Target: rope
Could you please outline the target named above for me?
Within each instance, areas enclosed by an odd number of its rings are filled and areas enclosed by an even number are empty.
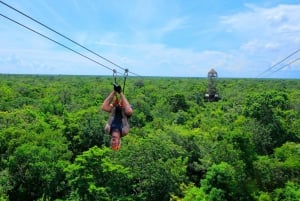
[[[300,51],[300,48],[298,49],[283,59],[270,67],[256,77],[259,77],[264,74],[267,73],[267,72],[272,70],[272,69],[280,64],[289,58],[294,55],[298,52]],[[276,72],[279,70],[275,71]],[[281,67],[280,69],[282,69]]]
[[[61,46],[81,56],[91,61],[95,62],[95,63],[112,71],[114,71],[115,70],[111,68],[93,59],[92,59],[89,57],[63,44],[53,39],[52,39],[49,37],[25,25],[10,18],[6,16],[1,13],[0,14],[1,16],[21,26],[41,36]]]
[[[125,71],[128,71],[129,73],[128,69],[126,69],[120,66],[106,58],[93,51],[86,47],[73,40],[66,36],[62,34],[50,27],[35,19],[26,14],[10,5],[0,0],[0,3],[19,13],[24,16],[37,23],[53,32],[66,39],[77,45],[95,55],[106,61],[115,66]],[[21,23],[19,23],[1,14],[4,17],[22,26]],[[135,74],[137,73],[129,72],[132,74],[137,76],[141,76],[137,74]],[[68,49],[74,52],[76,52],[69,48],[65,47],[67,46],[61,45]],[[99,64],[102,66],[107,68],[109,67],[102,65],[104,64]],[[51,39],[50,40],[58,44],[60,44]],[[29,30],[33,31],[30,27]],[[113,69],[109,68],[109,69],[113,71]],[[42,36],[42,34],[39,34],[38,32],[38,34]],[[29,27],[25,27],[25,26],[23,27],[27,28]],[[33,32],[37,33],[36,31]],[[83,57],[87,58],[86,56]],[[87,59],[91,60],[90,58]],[[49,37],[46,38],[49,39]],[[98,64],[100,63],[98,62],[97,62]],[[82,56],[81,53],[80,55]],[[95,62],[94,59],[93,61]]]
[[[292,61],[287,64],[286,64],[274,71],[269,74],[270,75],[277,72],[282,69],[285,68],[285,67],[290,65],[294,63],[299,60],[300,60],[300,58],[298,58]]]

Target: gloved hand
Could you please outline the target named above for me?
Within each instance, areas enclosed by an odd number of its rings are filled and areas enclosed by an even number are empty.
[[[120,94],[122,91],[121,86],[117,85],[119,84],[114,83],[114,91],[118,92]]]

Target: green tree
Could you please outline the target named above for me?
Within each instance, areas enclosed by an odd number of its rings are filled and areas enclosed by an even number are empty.
[[[95,146],[102,147],[108,142],[109,136],[103,132],[109,114],[100,111],[99,106],[112,89],[112,78],[103,76],[48,76],[26,75],[0,75],[1,84],[0,89],[0,200],[14,200],[12,196],[23,196],[25,200],[85,200],[89,199],[100,200],[180,200],[200,200],[225,199],[229,197],[233,200],[297,200],[299,185],[299,161],[300,123],[299,80],[261,79],[225,79],[219,78],[217,87],[223,99],[218,102],[203,103],[203,94],[207,86],[207,79],[195,78],[142,78],[130,77],[126,84],[126,95],[134,110],[133,115],[130,119],[131,132],[122,139],[122,148],[117,153],[105,148],[90,148]],[[204,189],[203,180],[212,185]],[[194,182],[186,188],[179,187]]]
[[[125,142],[117,156],[118,156],[117,160],[124,166],[129,168],[132,173],[132,178],[131,189],[130,191],[134,193],[134,199],[139,200],[170,200],[170,192],[176,195],[180,193],[180,184],[187,181],[185,176],[187,159],[184,156],[184,150],[172,142],[170,138],[164,132],[158,132],[154,134],[150,134],[146,137],[142,138],[138,138],[131,136],[127,136]]]
[[[65,179],[63,169],[68,163],[68,161],[70,154],[64,149],[57,148],[56,146],[61,146],[52,141],[51,144],[49,141],[49,147],[44,146],[40,146],[34,143],[27,143],[20,146],[16,148],[14,154],[9,157],[8,166],[11,181],[13,188],[9,192],[10,200],[35,200],[39,198],[43,195],[50,198],[57,198],[66,190],[66,186],[64,185]]]
[[[71,164],[65,169],[71,190],[70,198],[74,197],[80,200],[98,201],[99,200],[126,200],[130,199],[130,194],[126,191],[128,188],[128,182],[131,176],[129,169],[121,165],[115,164],[110,158],[114,156],[110,149],[106,148],[101,149],[97,147],[93,147],[88,150],[77,156],[73,164]]]
[[[207,201],[207,196],[203,190],[197,187],[192,184],[191,184],[187,186],[182,187],[185,189],[183,189],[184,197],[181,199],[173,195],[171,201]]]
[[[106,120],[104,116],[100,111],[99,107],[90,107],[92,108],[82,110],[72,113],[66,113],[64,120],[64,128],[63,132],[66,137],[70,143],[69,148],[73,154],[73,158],[85,151],[94,146],[101,146],[105,144],[107,140],[106,141],[107,135],[104,131],[104,127],[106,123]]]
[[[300,185],[299,183],[291,182],[287,182],[284,188],[280,188],[276,189],[272,196],[274,201],[291,201],[300,200]]]
[[[280,147],[275,149],[274,157],[270,156],[263,156],[259,157],[257,161],[254,162],[254,168],[259,187],[265,191],[270,192],[277,188],[282,188],[287,181],[292,180],[299,182],[300,171],[299,150],[299,144],[293,143],[287,143]]]
[[[12,184],[10,182],[9,178],[9,174],[7,170],[8,169],[4,169],[0,171],[0,201],[8,201],[8,191],[12,189]]]
[[[222,201],[227,200],[239,200],[237,199],[240,195],[239,188],[238,184],[239,184],[235,169],[230,165],[228,163],[222,162],[220,164],[216,164],[211,166],[206,174],[205,178],[201,181],[201,188],[207,195],[208,200]]]
[[[177,94],[170,96],[168,100],[167,104],[170,104],[171,107],[171,111],[174,112],[178,112],[180,110],[186,111],[188,108],[188,104],[186,103],[185,96],[182,94]]]
[[[284,126],[280,120],[281,115],[281,111],[288,110],[289,106],[289,102],[287,94],[283,92],[272,91],[268,91],[264,93],[254,93],[247,96],[245,106],[245,110],[244,112],[246,116],[256,119],[261,125],[258,127],[263,127],[264,133],[261,137],[266,136],[269,138],[269,146],[265,145],[267,153],[272,153],[273,148],[280,146],[287,141],[291,139],[287,132],[284,128]],[[259,138],[257,141],[261,141]],[[260,154],[266,154],[265,152]]]

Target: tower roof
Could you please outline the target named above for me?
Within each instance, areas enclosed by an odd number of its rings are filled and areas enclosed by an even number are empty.
[[[217,77],[217,72],[212,68],[208,73],[208,77]]]
[[[207,73],[212,74],[217,74],[217,73],[213,68]]]

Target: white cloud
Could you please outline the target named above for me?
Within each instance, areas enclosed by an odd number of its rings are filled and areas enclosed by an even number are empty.
[[[183,29],[186,25],[187,17],[183,17],[181,18],[174,18],[170,20],[162,27],[157,30],[158,34],[163,36],[168,33],[174,31],[181,29]]]
[[[221,18],[221,22],[234,34],[238,36],[242,42],[240,46],[239,54],[246,55],[248,60],[253,60],[250,62],[256,64],[257,70],[262,69],[261,71],[268,68],[288,55],[300,47],[300,37],[299,33],[300,27],[299,20],[300,22],[300,5],[280,5],[270,8],[263,8],[252,5],[248,5],[249,11],[235,14],[230,16],[225,16]],[[244,68],[249,68],[249,66],[244,66]],[[291,61],[290,59],[285,62]],[[297,57],[300,57],[299,53]]]
[[[224,68],[224,65],[228,69],[232,68],[231,64],[231,55],[226,54],[221,52],[213,51],[198,52],[193,50],[188,49],[170,48],[162,44],[146,44],[142,44],[132,47],[135,50],[124,52],[125,57],[123,59],[127,62],[127,66],[132,67],[129,69],[141,75],[152,76],[164,75],[165,76],[184,76],[205,77],[207,73],[212,67],[218,69]]]
[[[246,37],[255,37],[253,36],[262,37],[270,37],[275,38],[281,36],[279,35],[287,32],[291,33],[295,32],[296,35],[300,35],[296,33],[300,31],[300,25],[299,23],[300,19],[300,15],[299,11],[300,9],[300,5],[280,5],[270,8],[262,8],[254,6],[249,7],[251,10],[242,13],[238,13],[230,16],[223,16],[220,21],[225,25],[230,27],[230,31],[231,30]]]
[[[99,46],[100,46],[99,49],[102,46],[108,46],[117,47],[128,46],[126,45],[125,45],[120,42],[117,41],[120,41],[118,34],[115,32],[106,32],[108,33],[101,34],[101,36],[96,37],[95,41],[94,43]]]
[[[223,37],[230,36],[227,42],[234,44],[235,49],[220,50],[211,48],[210,50],[191,46],[187,48],[178,48],[169,44],[164,44],[161,40],[168,37],[170,33],[185,34],[186,38],[192,35],[188,22],[195,20],[185,14],[181,15],[164,15],[162,7],[164,3],[146,1],[147,5],[137,4],[133,6],[128,5],[124,7],[116,1],[109,4],[114,7],[114,12],[123,11],[123,16],[131,8],[128,19],[124,20],[128,23],[126,28],[132,32],[125,32],[121,29],[103,30],[87,30],[83,29],[71,32],[73,39],[81,44],[85,44],[96,52],[122,66],[128,67],[130,71],[141,75],[180,76],[194,76],[205,77],[210,68],[215,68],[221,77],[255,77],[262,71],[266,69],[300,47],[300,13],[299,15],[300,5],[280,5],[269,8],[263,8],[252,5],[247,5],[248,10],[220,18],[220,24],[212,24],[209,30],[214,30],[208,33],[198,27],[193,27],[193,31],[210,34]],[[24,29],[0,19],[0,40],[1,44],[0,51],[0,73],[7,72],[34,73],[75,74],[111,74],[110,71],[30,32]],[[47,12],[54,14],[55,22],[60,22],[63,27],[67,21],[48,4],[44,2]],[[286,71],[299,70],[300,66],[298,61],[282,69]],[[88,56],[110,67],[115,68],[93,55],[83,51]],[[75,8],[79,8],[80,3],[74,1]],[[81,50],[73,45],[76,50]],[[299,54],[290,59],[295,59]],[[227,31],[224,35],[222,31]]]
[[[251,54],[258,54],[265,51],[272,51],[277,50],[280,46],[280,44],[276,41],[261,40],[257,39],[252,39],[254,40],[249,41],[241,46],[241,50]]]
[[[299,11],[300,5],[280,5],[270,8],[263,8],[248,5],[250,10],[229,16],[222,16],[221,22],[227,30],[230,30],[231,34],[239,38],[240,44],[240,48],[235,50],[228,50],[224,52],[217,51],[200,51],[188,49],[180,49],[169,47],[163,44],[154,44],[144,43],[141,45],[136,45],[135,49],[129,57],[137,59],[129,59],[126,61],[132,61],[131,66],[138,66],[144,70],[136,69],[137,72],[141,71],[148,75],[152,75],[161,74],[173,76],[179,75],[184,76],[206,76],[208,70],[213,67],[220,71],[219,75],[227,77],[255,77],[265,69],[269,68],[272,65],[300,46],[299,33],[298,33],[300,17]],[[159,30],[162,35],[179,30],[186,25],[187,18],[175,18],[167,23],[166,26]],[[129,55],[129,53],[124,54]]]

